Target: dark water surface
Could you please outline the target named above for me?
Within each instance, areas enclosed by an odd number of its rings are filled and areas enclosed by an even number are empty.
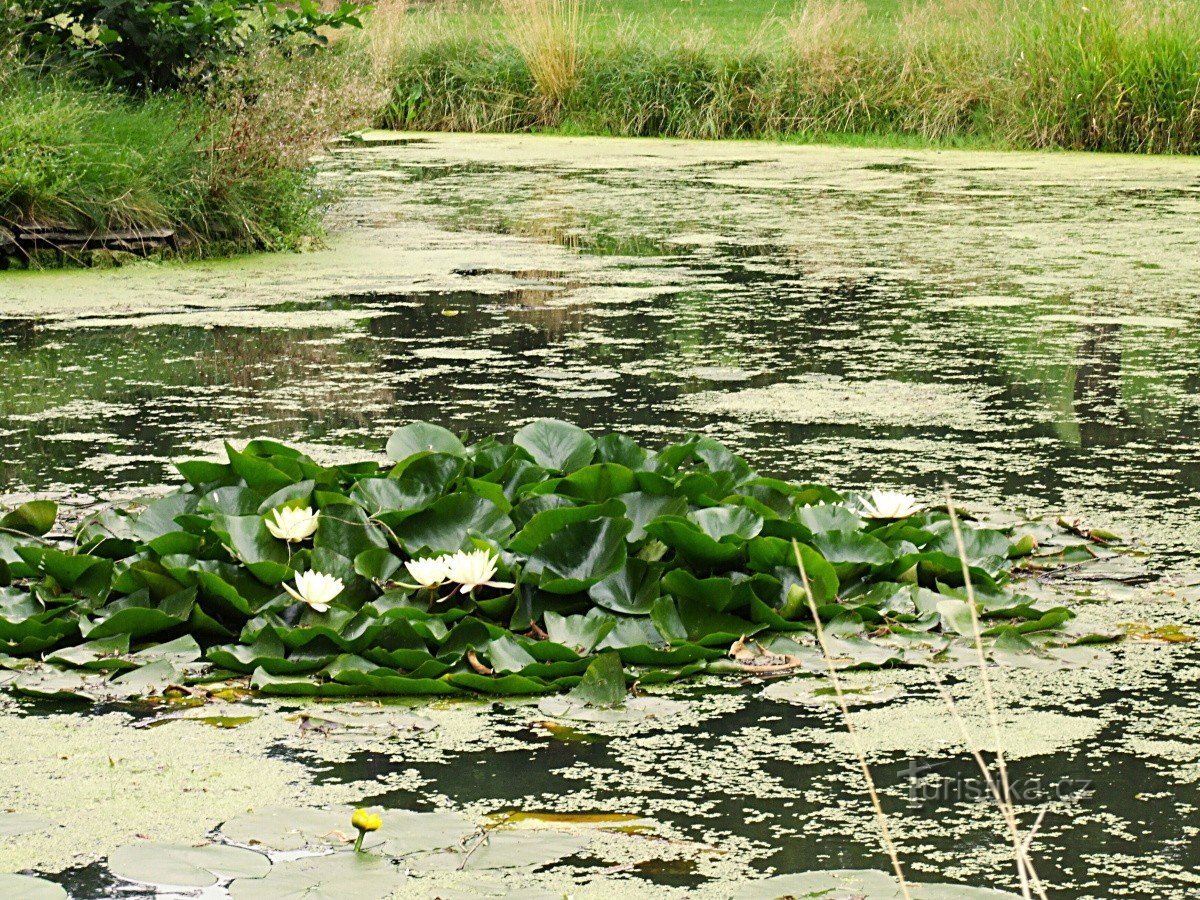
[[[1143,166],[1126,160],[859,151],[801,153],[735,145],[710,158],[690,144],[559,145],[443,138],[425,144],[346,154],[326,166],[327,177],[347,187],[325,289],[318,266],[297,282],[246,263],[193,307],[188,269],[166,267],[153,279],[179,300],[140,307],[134,281],[125,307],[90,312],[85,291],[74,309],[0,311],[0,492],[113,497],[169,477],[169,460],[262,435],[338,451],[380,450],[391,428],[413,418],[503,436],[531,417],[556,416],[601,432],[626,429],[650,446],[702,430],[741,450],[763,474],[826,482],[843,489],[885,485],[935,499],[946,482],[964,505],[1018,515],[1058,514],[1129,535],[1150,555],[1121,570],[1130,580],[1078,585],[1102,602],[1129,606],[1109,618],[1194,624],[1200,447],[1200,167],[1185,161]],[[459,804],[502,807],[586,791],[572,802],[656,816],[700,841],[729,840],[755,870],[884,867],[846,747],[785,737],[795,729],[838,730],[836,718],[754,699],[747,688],[725,712],[671,732],[570,743],[530,731],[525,752],[466,751],[415,767],[432,788],[375,795],[386,806],[421,807],[430,789]],[[1075,789],[1046,815],[1037,854],[1053,897],[1197,897],[1197,678],[1190,648],[1130,644],[1111,673],[1029,676],[1006,694],[1010,703],[1096,724],[1011,762],[1016,777]],[[918,734],[872,757],[911,862],[921,878],[1015,887],[987,801],[952,794],[974,771],[967,753],[922,752]],[[363,752],[315,778],[369,779],[397,764],[395,755]],[[686,865],[662,863],[628,873],[665,887],[697,887],[707,879]],[[940,766],[911,798],[908,766],[932,760]],[[91,872],[66,878],[80,896],[108,893]],[[33,279],[0,286],[0,298],[45,288]],[[390,274],[401,261],[425,254],[428,271]],[[938,700],[930,685],[909,677],[911,696]]]

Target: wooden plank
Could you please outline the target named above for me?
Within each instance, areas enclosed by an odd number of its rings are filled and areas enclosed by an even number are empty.
[[[69,230],[45,226],[18,226],[14,231],[15,244],[19,251],[26,253],[35,250],[94,250],[99,249],[116,250],[135,253],[143,253],[166,246],[173,248],[177,246],[175,233],[172,229],[162,228],[132,229],[86,232],[81,230]]]

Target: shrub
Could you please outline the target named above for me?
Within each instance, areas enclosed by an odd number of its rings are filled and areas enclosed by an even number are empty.
[[[30,56],[55,65],[69,64],[73,69],[130,89],[155,90],[208,81],[216,70],[262,39],[277,43],[299,36],[318,46],[329,40],[321,30],[360,25],[358,4],[344,0],[334,9],[325,12],[315,0],[300,0],[295,7],[257,0],[14,0],[8,15],[10,35]]]

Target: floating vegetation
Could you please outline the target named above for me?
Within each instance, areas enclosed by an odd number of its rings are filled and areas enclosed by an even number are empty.
[[[762,698],[803,706],[834,708],[839,700],[832,684],[800,680],[774,682],[761,692]],[[905,693],[903,686],[889,683],[862,686],[842,687],[842,698],[848,707],[884,704],[903,697]]]
[[[0,874],[0,896],[19,897],[25,900],[67,900],[68,895],[64,889],[57,884],[41,878],[19,874]]]
[[[719,442],[700,436],[650,452],[620,434],[596,438],[569,423],[541,419],[521,428],[510,445],[488,437],[470,446],[442,427],[417,422],[396,430],[386,446],[391,461],[324,466],[292,448],[265,439],[227,450],[227,462],[196,460],[177,465],[187,484],[137,511],[106,510],[83,521],[70,542],[46,537],[57,521],[54,503],[32,500],[0,518],[0,648],[13,690],[46,697],[103,700],[170,694],[207,700],[240,678],[262,693],[305,696],[572,693],[543,705],[544,716],[589,721],[625,721],[674,713],[671,701],[625,695],[626,682],[650,685],[702,673],[779,674],[825,670],[795,562],[802,557],[836,666],[847,669],[957,661],[974,638],[977,620],[997,661],[1042,666],[1087,665],[1097,657],[1077,644],[1096,638],[1069,627],[1073,612],[1013,590],[1013,560],[1035,552],[1033,537],[970,522],[961,561],[946,512],[888,492],[844,496],[827,487],[764,478]],[[967,605],[964,564],[975,587],[976,609]]]
[[[680,401],[681,408],[707,416],[714,414],[803,424],[913,426],[932,426],[985,430],[988,426],[980,400],[968,391],[958,387],[881,379],[854,381],[832,376],[807,375],[791,381],[737,391],[708,391],[689,395]]]
[[[222,844],[210,844],[195,846],[162,844],[146,841],[141,843],[121,846],[108,857],[109,870],[115,875],[126,880],[149,884],[186,887],[208,887],[222,879],[237,878],[264,878],[271,869],[270,860],[262,854],[249,850]]]

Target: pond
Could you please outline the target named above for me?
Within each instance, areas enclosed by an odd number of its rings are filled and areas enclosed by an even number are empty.
[[[1103,666],[1063,671],[1003,669],[996,674],[1004,743],[1027,827],[1045,807],[1033,852],[1053,898],[1192,897],[1200,887],[1194,820],[1199,799],[1197,623],[1200,465],[1200,163],[1186,159],[942,152],[507,136],[417,136],[336,153],[319,166],[331,199],[329,247],[305,255],[0,277],[0,503],[37,493],[79,511],[173,478],[168,461],[263,435],[289,441],[324,459],[382,445],[393,428],[414,418],[505,437],[530,418],[551,416],[658,444],[700,430],[742,452],[761,473],[853,489],[884,485],[936,500],[948,484],[957,502],[1001,520],[1056,516],[1127,536],[1135,552],[1039,584],[1101,623],[1131,632]],[[4,809],[36,812],[56,826],[0,838],[3,870],[39,870],[79,897],[141,895],[97,861],[138,835],[190,843],[249,807],[345,803],[424,811],[447,805],[477,819],[522,811],[524,825],[569,825],[590,839],[545,868],[413,879],[398,896],[505,893],[518,885],[551,892],[727,896],[745,879],[820,869],[888,868],[840,717],[829,707],[795,706],[762,697],[763,681],[713,681],[674,690],[686,712],[635,726],[555,727],[527,703],[440,703],[406,708],[244,701],[209,723],[143,704],[81,711],[7,697],[0,722]],[[853,675],[903,687],[900,699],[855,713],[906,866],[918,880],[1017,889],[1001,823],[926,669]],[[987,722],[971,671],[943,673],[973,727]],[[54,744],[60,760],[33,759],[26,748]]]

